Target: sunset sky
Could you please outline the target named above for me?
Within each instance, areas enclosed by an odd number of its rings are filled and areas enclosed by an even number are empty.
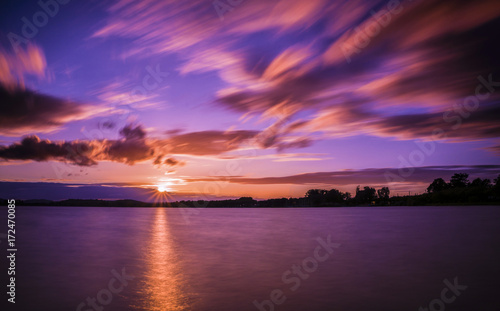
[[[390,187],[392,195],[423,191],[435,177],[448,180],[455,171],[469,173],[471,178],[496,178],[500,172],[500,49],[497,35],[500,28],[500,0],[467,1],[417,0],[410,1],[244,0],[149,0],[91,1],[63,0],[22,1],[4,0],[0,12],[0,198],[41,199],[94,198],[147,200],[156,189],[168,191],[171,200],[250,196],[257,198],[301,196],[310,188],[338,189],[353,192],[356,186]]]

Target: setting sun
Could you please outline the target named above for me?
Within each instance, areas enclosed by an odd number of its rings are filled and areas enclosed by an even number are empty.
[[[157,187],[157,191],[160,192],[167,192],[168,190],[167,186],[165,185],[158,185]]]

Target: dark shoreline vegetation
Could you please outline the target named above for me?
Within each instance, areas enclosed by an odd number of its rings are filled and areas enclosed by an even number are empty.
[[[414,195],[400,196],[390,196],[390,191],[388,187],[383,187],[377,190],[368,186],[362,188],[358,185],[354,197],[348,192],[343,192],[336,189],[327,190],[321,189],[311,189],[307,191],[304,197],[296,198],[281,198],[262,200],[255,200],[251,197],[242,197],[238,199],[214,200],[186,200],[171,202],[159,202],[153,203],[127,199],[120,200],[78,199],[71,199],[59,201],[45,200],[16,200],[16,205],[23,206],[77,206],[100,207],[190,207],[198,208],[207,207],[333,207],[366,206],[406,206],[445,205],[500,205],[500,175],[492,182],[488,179],[475,178],[472,182],[468,180],[468,173],[455,173],[448,182],[441,178],[435,179],[429,186],[426,193]],[[8,200],[0,199],[1,205],[6,205]]]

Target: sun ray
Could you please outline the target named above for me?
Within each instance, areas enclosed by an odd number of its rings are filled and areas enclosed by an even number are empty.
[[[154,206],[158,206],[162,207],[165,206],[169,206],[169,202],[172,201],[172,197],[169,192],[173,191],[170,187],[172,183],[166,182],[160,182],[160,183],[153,185],[148,186],[148,187],[150,194],[150,200],[154,200],[153,201]]]

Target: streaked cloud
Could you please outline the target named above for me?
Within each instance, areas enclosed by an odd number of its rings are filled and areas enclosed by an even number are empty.
[[[226,108],[245,114],[258,114],[263,118],[276,117],[280,119],[272,129],[275,135],[268,135],[262,142],[263,147],[274,143],[283,133],[295,135],[296,141],[290,143],[294,147],[310,146],[307,136],[313,131],[324,132],[323,138],[339,136],[339,128],[349,135],[360,133],[400,139],[426,138],[432,128],[447,126],[441,115],[472,94],[478,85],[477,76],[492,74],[498,81],[500,64],[491,31],[499,24],[500,4],[495,0],[445,2],[434,0],[408,1],[275,1],[248,1],[225,15],[222,23],[215,15],[211,6],[202,1],[171,2],[148,0],[140,3],[121,1],[109,8],[110,17],[107,25],[95,33],[94,37],[108,38],[114,36],[132,38],[155,53],[179,53],[186,62],[178,69],[183,73],[214,71],[229,85],[218,91],[217,103]],[[486,139],[496,134],[497,128],[486,115],[495,112],[500,97],[498,91],[483,102],[475,117],[464,121],[464,127],[459,131],[454,131],[448,136],[455,140]],[[278,38],[294,43],[266,46],[265,50],[242,44],[244,38],[258,34],[267,38]],[[287,128],[287,122],[302,122],[313,126]],[[348,63],[345,46],[355,45],[358,52],[349,55]],[[300,112],[310,114],[309,118],[291,118]],[[399,132],[398,125],[409,121],[410,126]]]
[[[184,179],[188,182],[204,182],[213,181],[230,182],[230,183],[263,185],[268,184],[295,184],[299,185],[310,184],[318,184],[342,186],[349,185],[365,184],[374,185],[384,185],[389,184],[385,174],[399,176],[398,168],[377,168],[375,169],[347,170],[328,172],[318,172],[276,177],[257,177],[253,178],[240,176],[223,177],[189,178]],[[500,165],[469,165],[461,166],[455,165],[453,166],[437,166],[415,167],[413,173],[409,177],[405,178],[405,182],[410,183],[429,183],[436,178],[440,178],[449,179],[455,172],[465,172],[475,177],[488,178],[496,178],[500,173]]]
[[[42,49],[38,45],[28,44],[26,49],[22,49],[15,53],[10,53],[0,48],[0,83],[5,88],[10,90],[19,88],[24,90],[25,86],[25,76],[30,75],[40,78],[46,78],[47,64],[46,59]]]

